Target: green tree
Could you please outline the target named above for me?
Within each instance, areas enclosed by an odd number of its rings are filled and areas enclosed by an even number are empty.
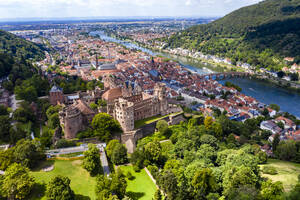
[[[125,146],[119,143],[114,147],[111,157],[111,160],[113,164],[117,165],[124,164],[128,161],[127,154],[127,150]]]
[[[250,167],[247,167],[243,165],[238,167],[234,166],[227,170],[224,174],[223,182],[223,186],[224,190],[223,192],[227,197],[230,193],[230,191],[236,188],[240,188],[239,187],[248,185],[249,186],[254,186],[256,185],[258,181],[258,177],[256,175],[252,170]]]
[[[275,151],[275,154],[279,159],[284,160],[291,160],[295,158],[297,154],[297,149],[295,141],[291,140],[287,140],[289,141],[284,141],[280,142]]]
[[[119,141],[115,139],[111,140],[110,140],[106,147],[106,152],[108,157],[111,158],[113,151],[116,145],[119,144]]]
[[[97,103],[99,106],[103,107],[107,106],[107,102],[104,100],[99,99]]]
[[[97,107],[97,103],[96,105],[93,101],[92,103],[89,104],[91,105],[89,105],[91,109],[96,110],[98,106]]]
[[[25,166],[24,168],[21,164],[13,163],[5,172],[5,174],[2,187],[2,191],[4,195],[5,196],[9,199],[25,199],[30,193],[35,183],[34,178],[29,175],[29,171]]]
[[[93,82],[88,82],[86,86],[87,90],[94,90],[95,88],[95,86]]]
[[[213,122],[213,118],[209,116],[205,118],[204,123],[206,129],[209,130],[212,128]]]
[[[205,196],[212,192],[215,192],[217,188],[217,186],[213,174],[212,170],[208,168],[204,168],[204,169],[197,170],[192,180],[191,184],[193,188],[194,195],[196,199],[205,199]]]
[[[48,120],[48,124],[50,128],[55,129],[60,125],[59,114],[57,113],[53,114],[52,114]]]
[[[149,143],[145,145],[145,149],[144,151],[146,159],[152,162],[158,162],[160,160],[161,156],[161,146],[159,142],[157,141],[152,141],[154,142],[149,142]]]
[[[97,135],[99,139],[103,141],[108,141],[112,136],[112,134],[116,133],[121,132],[121,128],[119,122],[111,117],[109,114],[104,113],[100,113],[96,115],[95,116],[92,121],[92,126],[94,130],[96,137]]]
[[[9,117],[4,115],[5,116],[0,116],[0,141],[4,142],[8,142],[10,138],[11,121]]]
[[[0,170],[4,170],[3,171],[7,169],[10,165],[14,163],[14,157],[13,150],[14,149],[10,148],[4,151],[0,151]]]
[[[272,144],[272,148],[273,152],[276,152],[277,146],[278,146],[280,142],[280,138],[279,134],[275,134]]]
[[[228,198],[228,199],[233,200],[242,200],[240,199],[247,200],[255,200],[259,199],[258,191],[254,186],[244,185],[237,188],[232,189],[229,193]]]
[[[90,174],[91,176],[95,176],[103,172],[100,159],[99,149],[93,144],[89,144],[88,147],[89,148],[88,150],[84,152],[84,158],[82,164],[83,168],[87,170]]]
[[[28,123],[28,121],[35,122],[36,118],[36,116],[35,116],[33,111],[28,103],[23,103],[21,107],[15,110],[13,114],[13,119],[19,122],[26,123]]]
[[[36,89],[32,86],[25,87],[23,86],[16,86],[15,89],[15,93],[17,98],[20,99],[24,99],[26,101],[31,102],[35,102],[37,99],[38,95]]]
[[[188,125],[188,129],[190,129],[196,126],[197,126],[198,122],[197,124],[197,119],[195,118],[191,118],[190,120],[189,118]]]
[[[270,180],[267,181],[262,183],[260,195],[262,196],[262,199],[267,200],[279,200],[283,199],[282,195],[284,190],[283,189],[283,184],[279,181],[278,181],[274,183]]]
[[[162,195],[160,190],[159,189],[155,191],[157,192],[155,192],[153,200],[162,200]]]
[[[14,161],[23,165],[24,166],[31,168],[35,167],[39,162],[45,160],[46,158],[46,156],[40,145],[36,142],[22,139],[23,140],[18,141],[15,147],[13,147],[13,153]]]
[[[7,109],[4,105],[0,105],[0,116],[4,115],[8,115],[8,113]]]
[[[51,105],[46,111],[46,115],[49,120],[53,114],[59,113],[59,111],[61,108],[61,106],[60,105],[56,105],[56,106]]]
[[[177,183],[177,179],[173,172],[170,170],[166,170],[159,176],[158,183],[164,192],[167,196],[167,197],[171,199],[175,199],[176,196],[179,191],[179,189]]]
[[[217,154],[214,148],[208,144],[204,144],[202,145],[201,145],[197,152],[197,158],[203,159],[206,162],[204,163],[210,164],[215,162],[217,155]]]
[[[169,129],[168,127],[168,123],[164,120],[159,120],[156,125],[156,127],[160,133],[164,135],[168,135]]]
[[[125,177],[121,170],[117,170],[116,173],[113,173],[108,176],[110,177],[108,177],[104,175],[99,175],[96,180],[96,190],[95,188],[96,195],[98,200],[106,200],[110,198],[111,194],[113,194],[117,195],[117,197],[121,199],[125,196],[127,184]]]
[[[293,189],[292,189],[288,195],[287,199],[290,200],[298,200],[300,195],[300,183],[297,183]]]
[[[264,108],[263,112],[262,110],[262,115],[265,115],[263,116],[268,117],[269,113],[268,109],[266,108]]]
[[[214,136],[206,134],[205,134],[201,136],[200,139],[200,143],[203,144],[208,144],[216,149],[218,148],[218,142],[217,138],[214,137]]]
[[[259,164],[266,164],[267,162],[268,157],[266,153],[262,151],[259,151],[256,155],[259,161]]]
[[[276,104],[271,104],[268,106],[272,109],[277,111],[278,113],[280,110],[280,106]]]
[[[215,137],[219,139],[219,140],[223,139],[223,132],[222,125],[218,122],[213,122],[212,127]]]
[[[65,200],[73,200],[75,199],[75,195],[70,186],[70,179],[67,177],[58,175],[51,179],[51,180],[47,185],[46,191],[46,195],[47,199],[52,200],[58,200],[56,199]]]

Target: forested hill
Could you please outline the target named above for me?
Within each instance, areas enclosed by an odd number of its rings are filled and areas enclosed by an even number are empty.
[[[197,50],[207,54],[211,54],[228,57],[235,61],[243,61],[261,67],[266,67],[272,65],[273,68],[280,68],[282,63],[273,58],[281,58],[287,56],[295,57],[298,63],[300,60],[300,10],[300,0],[266,0],[257,4],[239,9],[209,24],[194,26],[184,31],[178,33],[166,40],[168,44],[167,47],[175,48],[180,47]]]
[[[5,53],[10,55],[14,57],[22,57],[25,59],[33,58],[34,59],[38,59],[43,58],[44,54],[42,45],[41,47],[31,42],[25,40],[8,32],[1,30],[0,31],[0,53]]]
[[[27,72],[31,71],[31,65],[28,59],[34,59],[39,60],[44,57],[44,48],[33,43],[25,40],[12,34],[5,31],[0,30],[0,78],[9,75],[12,71],[15,74],[19,74],[20,76],[14,76],[14,78],[27,78],[25,77],[20,77],[23,72],[26,74],[25,71]],[[30,73],[28,76],[30,77]]]

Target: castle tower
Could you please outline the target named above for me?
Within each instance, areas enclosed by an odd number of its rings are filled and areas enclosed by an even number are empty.
[[[160,114],[162,115],[166,115],[168,112],[168,104],[166,96],[166,89],[165,85],[161,83],[157,83],[154,88],[154,96],[158,98],[160,106]]]
[[[50,103],[53,105],[57,105],[57,103],[61,103],[60,104],[64,103],[63,90],[57,86],[55,84],[51,89],[49,93],[50,99]]]
[[[124,132],[126,132],[134,130],[134,107],[133,103],[126,100],[122,98],[120,98],[115,102],[114,117],[117,121],[118,120]]]
[[[134,86],[134,92],[133,90],[134,95],[138,95],[138,94],[142,93],[142,87],[137,83],[139,82],[135,81]]]
[[[62,128],[65,134],[65,138],[67,139],[71,139],[76,138],[77,133],[83,130],[83,121],[82,116],[80,110],[73,106],[69,106],[71,107],[67,107],[63,108],[63,110],[59,112],[60,122]]]

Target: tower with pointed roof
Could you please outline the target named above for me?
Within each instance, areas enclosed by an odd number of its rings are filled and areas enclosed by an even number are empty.
[[[53,105],[57,105],[59,102],[60,104],[64,103],[64,99],[63,92],[62,88],[58,87],[59,86],[54,85],[51,89],[49,93],[50,101],[51,104]]]

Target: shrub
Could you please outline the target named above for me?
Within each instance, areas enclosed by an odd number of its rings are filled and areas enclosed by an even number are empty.
[[[76,143],[73,141],[69,141],[65,139],[61,139],[56,143],[55,147],[58,148],[63,148],[72,147],[76,146]]]
[[[147,168],[150,172],[152,176],[156,179],[157,179],[159,172],[158,167],[154,165],[148,165]]]
[[[278,173],[275,167],[271,166],[263,166],[262,171],[263,173],[273,175],[279,174]]]
[[[136,165],[133,165],[133,170],[136,172],[140,172],[140,168]]]
[[[129,170],[126,175],[127,179],[129,180],[133,180],[135,178]]]

